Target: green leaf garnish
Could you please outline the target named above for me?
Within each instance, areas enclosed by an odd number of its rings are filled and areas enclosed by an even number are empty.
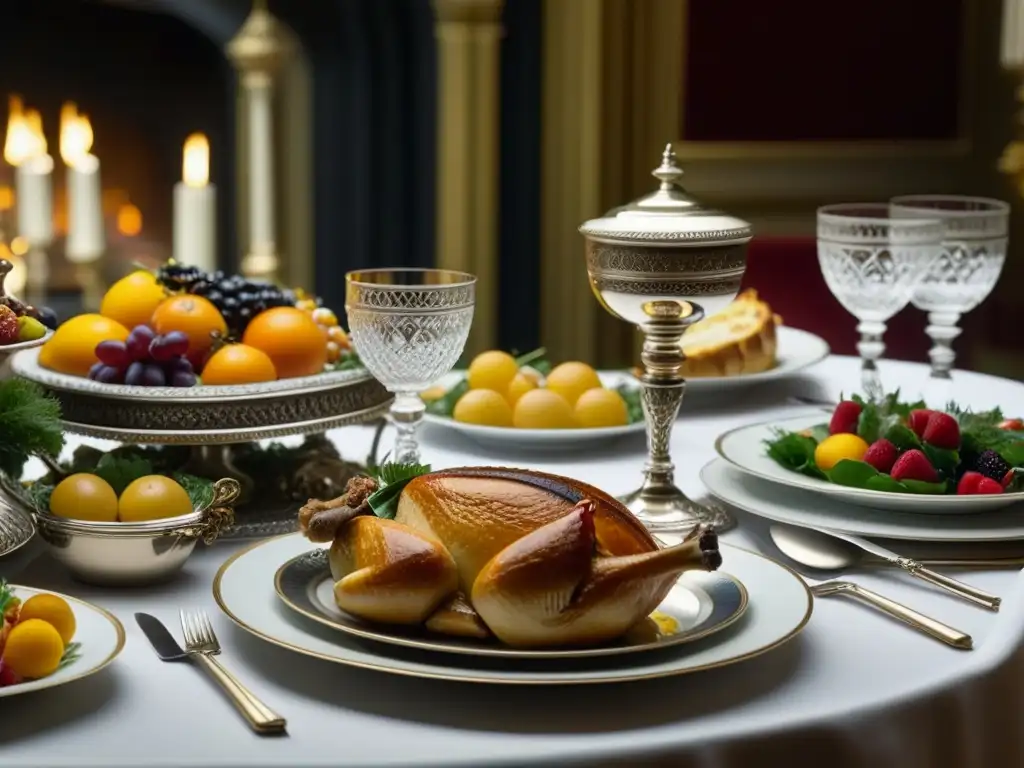
[[[206,509],[214,500],[214,483],[207,479],[180,472],[172,475],[173,479],[181,485],[188,494],[194,509]]]
[[[896,480],[890,476],[879,472],[866,462],[842,459],[827,474],[829,480],[838,485],[876,491],[921,494],[943,494],[948,490],[945,482],[934,483],[912,480]]]
[[[41,387],[24,379],[13,378],[0,381],[0,470],[13,480],[20,478],[25,464],[32,455],[44,455],[56,458],[60,455],[64,445],[63,429],[59,404],[56,400],[46,394]]]
[[[1024,491],[1024,467],[1014,467],[1011,471],[1011,478],[1005,488],[1005,492],[1019,492]]]
[[[58,670],[64,668],[80,658],[81,656],[81,643],[77,642],[70,642],[65,648],[61,659],[58,666]]]
[[[119,457],[109,452],[101,458],[93,470],[93,474],[99,476],[109,484],[119,497],[128,485],[138,479],[155,473],[151,463],[146,459],[136,456]]]
[[[414,478],[431,472],[431,465],[413,464],[403,464],[387,462],[372,470],[370,475],[378,481],[378,489],[367,498],[367,503],[376,516],[386,519],[394,519],[397,513],[399,498],[406,485]]]
[[[5,579],[0,579],[0,628],[2,628],[3,622],[3,616],[10,603],[16,599],[12,590]]]
[[[776,430],[774,440],[765,441],[768,455],[785,468],[816,478],[825,479],[825,474],[815,465],[814,454],[819,442],[812,437],[797,433]]]
[[[622,384],[615,388],[627,406],[628,424],[640,423],[644,421],[644,416],[642,404],[642,392],[640,388],[626,384]]]

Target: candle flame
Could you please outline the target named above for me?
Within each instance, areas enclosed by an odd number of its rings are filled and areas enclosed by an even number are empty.
[[[183,150],[183,180],[186,185],[192,187],[202,187],[207,185],[209,180],[209,143],[207,137],[199,132],[191,135],[186,139]]]
[[[61,157],[67,166],[74,168],[88,155],[93,143],[94,136],[91,124],[87,116],[78,113],[76,105],[67,101],[63,106],[61,111],[59,144]]]
[[[30,159],[46,153],[47,143],[43,132],[41,116],[37,110],[25,110],[21,98],[13,95],[9,100],[9,116],[3,154],[6,162],[13,166],[18,166]]]
[[[128,237],[133,237],[140,234],[143,226],[143,218],[140,209],[136,206],[130,203],[125,203],[119,208],[116,218],[116,226],[119,233]]]

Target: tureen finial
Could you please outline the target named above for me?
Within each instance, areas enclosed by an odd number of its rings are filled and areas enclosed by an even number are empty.
[[[661,181],[660,189],[666,191],[677,185],[684,173],[678,163],[676,154],[671,143],[668,142],[663,153],[661,165],[651,173],[653,176]]]

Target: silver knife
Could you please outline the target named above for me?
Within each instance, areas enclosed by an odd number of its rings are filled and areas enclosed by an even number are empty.
[[[191,660],[193,655],[183,650],[170,632],[160,620],[151,615],[143,613],[134,614],[137,623],[162,661],[169,662]],[[269,711],[262,702],[237,681],[225,681],[215,676],[217,680],[231,697],[233,701],[249,720],[248,710]],[[256,732],[266,734],[283,732],[286,724],[284,718],[274,718],[256,723],[250,719],[250,723]],[[225,686],[225,682],[233,683],[228,690]]]
[[[1001,604],[1001,598],[929,569],[916,560],[899,555],[869,540],[833,530],[819,529],[824,533],[845,541],[895,566],[899,567],[912,576],[934,585],[968,601],[994,611],[998,611]]]

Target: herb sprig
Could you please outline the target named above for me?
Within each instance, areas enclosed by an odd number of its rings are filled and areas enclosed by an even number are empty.
[[[0,471],[15,480],[20,477],[26,462],[33,456],[58,457],[64,446],[63,430],[59,403],[49,396],[37,385],[23,379],[12,378],[0,382],[0,459]]]
[[[394,519],[397,513],[399,498],[406,485],[414,478],[431,472],[430,465],[386,462],[374,468],[369,473],[378,483],[378,489],[368,497],[367,503],[373,511],[376,516],[386,519]]]

